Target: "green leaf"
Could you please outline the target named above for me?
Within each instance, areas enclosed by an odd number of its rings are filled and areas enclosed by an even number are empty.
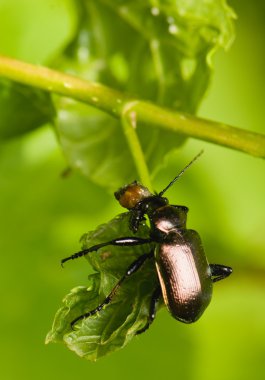
[[[233,13],[224,0],[158,1],[154,2],[146,0],[136,1],[122,0],[114,2],[110,0],[84,0],[76,3],[79,19],[76,35],[56,62],[56,67],[81,76],[133,94],[138,98],[148,99],[160,105],[194,114],[208,86],[211,74],[211,55],[220,46],[227,47],[233,39]],[[71,166],[78,169],[91,180],[112,190],[137,178],[136,169],[119,121],[93,107],[86,106],[60,98],[58,102],[59,111],[57,130],[65,154]],[[137,131],[149,170],[152,174],[163,162],[165,157],[171,150],[179,147],[186,139],[168,131],[161,131],[146,125],[137,125]]]
[[[52,122],[55,116],[55,110],[49,94],[41,90],[19,84],[15,82],[3,79],[0,79],[0,139],[4,139],[14,137],[35,129],[48,122]]]
[[[132,181],[139,178],[128,146],[120,124],[116,119],[112,118],[101,111],[83,104],[68,99],[66,108],[59,111],[58,116],[57,130],[62,147],[71,167],[81,171],[81,173],[94,182],[113,191],[120,187],[121,185]],[[161,163],[159,161],[164,154],[166,149],[178,146],[185,139],[170,132],[154,130],[147,126],[140,126],[139,133],[143,150],[150,170],[155,171]]]
[[[142,246],[130,247],[118,247],[108,246],[85,256],[96,273],[89,276],[88,285],[75,288],[63,299],[63,305],[56,314],[52,329],[47,335],[46,342],[64,342],[68,348],[74,351],[80,356],[90,360],[95,360],[125,346],[135,335],[137,331],[146,324],[149,312],[150,301],[152,293],[158,284],[158,280],[153,259],[146,261],[140,270],[124,281],[110,304],[106,305],[102,311],[93,316],[85,319],[77,323],[74,330],[71,329],[70,323],[77,317],[95,308],[101,303],[124,274],[131,263],[141,255],[150,252],[152,248],[148,243]],[[129,213],[123,213],[109,222],[98,227],[95,231],[85,234],[81,240],[84,248],[110,240],[116,237],[131,236],[128,226]],[[136,236],[145,237],[149,235],[149,230],[147,226],[142,224]]]

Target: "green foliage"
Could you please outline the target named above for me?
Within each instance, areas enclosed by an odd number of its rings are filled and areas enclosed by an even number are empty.
[[[0,83],[0,139],[15,137],[37,128],[46,123],[52,123],[55,116],[55,110],[49,94],[43,91],[16,83],[1,78]]]
[[[167,165],[154,179],[153,186],[160,191],[168,180],[201,148],[206,149],[203,158],[168,194],[172,204],[184,204],[190,207],[188,226],[200,232],[209,261],[230,265],[235,269],[232,276],[214,287],[214,297],[204,316],[195,324],[189,326],[176,322],[163,308],[148,332],[135,338],[125,348],[94,363],[82,360],[61,344],[44,346],[43,341],[49,329],[53,311],[58,309],[61,298],[77,285],[89,286],[87,279],[91,266],[83,259],[70,262],[62,270],[59,260],[79,249],[77,241],[82,231],[92,230],[99,224],[112,218],[120,209],[108,193],[73,171],[66,179],[59,176],[66,165],[52,131],[46,127],[18,138],[2,141],[0,149],[0,181],[1,321],[1,378],[10,380],[27,379],[71,380],[75,377],[115,380],[130,380],[150,378],[156,380],[171,378],[173,373],[177,379],[232,380],[263,379],[265,371],[264,352],[265,330],[264,280],[265,276],[264,191],[264,162],[236,152],[191,139],[169,158]],[[209,119],[231,123],[253,131],[264,133],[264,46],[265,23],[264,0],[252,2],[230,0],[238,13],[236,45],[228,54],[218,54],[214,61],[214,74],[210,90],[200,109],[200,115]],[[70,39],[76,17],[71,6],[64,10],[68,4],[75,6],[80,0],[0,0],[0,53],[33,63],[47,64],[51,57],[57,56]],[[120,262],[128,251],[121,249]],[[119,59],[115,58],[113,71]],[[144,267],[138,275],[146,273]]]
[[[177,1],[160,1],[155,8],[151,1],[119,1],[115,3],[106,1],[80,1],[78,11],[78,25],[75,35],[62,54],[53,64],[57,68],[73,73],[88,79],[97,81],[171,108],[191,113],[195,112],[208,85],[211,73],[210,56],[219,45],[226,46],[234,36],[231,21],[233,14],[224,2],[208,1],[193,1],[189,2]],[[74,289],[64,299],[64,306],[57,312],[52,330],[47,337],[47,342],[63,342],[80,356],[93,360],[122,347],[130,341],[138,329],[145,324],[154,283],[157,279],[153,265],[146,263],[145,273],[138,273],[121,288],[114,302],[97,315],[86,319],[72,331],[70,325],[72,320],[97,306],[108,294],[113,286],[121,277],[130,263],[149,247],[127,248],[121,253],[120,248],[111,247],[106,250],[88,255],[88,260],[97,273],[89,277],[89,288],[79,287]],[[65,98],[57,99],[58,119],[56,124],[59,140],[71,166],[82,171],[85,176],[99,184],[113,189],[137,177],[135,166],[120,124],[117,120],[97,109]],[[136,130],[150,171],[158,168],[167,153],[184,142],[184,138],[167,131],[159,131],[143,125]],[[131,236],[126,217],[122,216],[97,229],[85,237],[83,248],[121,236]],[[147,230],[143,229],[139,234],[147,237]]]
[[[155,270],[154,260],[148,260],[141,269],[130,278],[126,279],[115,296],[112,303],[108,305],[99,313],[82,321],[78,322],[72,331],[70,324],[74,319],[98,306],[107,296],[135,259],[144,253],[149,253],[151,249],[150,243],[139,247],[105,247],[96,252],[89,253],[86,257],[92,267],[97,272],[88,277],[88,287],[78,287],[72,290],[63,300],[64,306],[57,312],[52,329],[46,338],[46,342],[63,342],[80,356],[90,360],[95,360],[126,345],[134,336],[136,332],[146,324],[149,312],[150,298],[153,291],[156,287],[158,281]],[[98,227],[95,231],[85,234],[81,240],[84,249],[103,242],[110,240],[114,237],[127,236],[131,234],[128,229],[129,213],[124,213],[109,222]],[[146,237],[148,233],[148,228],[142,224],[136,236]]]
[[[220,46],[227,47],[233,38],[233,13],[224,1],[156,1],[137,1],[81,0],[72,4],[76,14],[76,28],[70,41],[62,52],[54,54],[53,67],[92,81],[96,81],[122,91],[138,99],[149,100],[163,107],[194,114],[208,86],[211,73],[211,55]],[[112,190],[125,183],[137,178],[136,157],[132,153],[122,129],[121,122],[100,110],[101,105],[96,95],[93,99],[95,107],[88,106],[61,97],[55,101],[57,114],[56,131],[69,166],[81,171],[88,179]],[[155,119],[146,125],[138,123],[136,114],[137,135],[148,168],[151,175],[159,168],[167,154],[181,145],[186,139],[173,131],[154,128]],[[47,95],[42,95],[40,108],[40,93],[29,89],[25,107],[15,103],[16,111],[20,110],[24,130],[31,130],[48,121],[52,122],[53,116],[51,101]],[[14,112],[3,117],[5,128],[10,136],[14,136],[22,130],[14,124]],[[21,85],[14,85],[12,91],[20,93]],[[116,109],[127,106],[117,99]],[[0,99],[4,110],[5,99]],[[20,115],[16,112],[17,120]],[[30,71],[29,76],[35,74]],[[38,86],[38,81],[33,83]],[[126,161],[126,166],[121,164]]]
[[[139,1],[82,0],[74,3],[77,16],[77,25],[74,34],[64,50],[52,62],[53,67],[109,86],[133,95],[137,98],[149,100],[164,107],[194,114],[208,86],[212,71],[211,56],[218,47],[227,47],[233,38],[233,13],[224,1],[204,0],[182,1]],[[52,330],[47,337],[47,342],[63,342],[80,356],[94,360],[126,345],[146,322],[152,292],[158,282],[153,262],[146,262],[145,269],[126,281],[111,304],[98,314],[79,323],[73,332],[70,324],[75,318],[98,306],[125,272],[127,267],[140,255],[150,251],[150,246],[123,249],[111,247],[88,255],[88,261],[96,273],[90,276],[88,287],[76,287],[63,299],[64,306],[57,312]],[[98,99],[94,98],[95,108],[69,99],[55,97],[54,102],[57,114],[56,131],[66,158],[72,168],[80,170],[89,179],[98,184],[113,189],[137,177],[134,159],[129,149],[121,125],[122,120],[118,121],[100,110]],[[2,118],[6,129],[1,132],[3,137],[15,136],[23,132],[34,129],[54,119],[54,107],[47,93],[20,85],[6,82],[0,95]],[[151,175],[159,167],[168,153],[182,144],[186,139],[172,132],[137,124],[137,134]],[[127,213],[117,218],[89,233],[82,239],[83,248],[118,237],[129,235]],[[148,236],[148,228],[142,225],[138,236]]]
[[[127,92],[138,98],[147,99],[163,106],[191,113],[195,112],[207,88],[211,74],[210,57],[219,46],[227,47],[233,38],[233,28],[232,19],[234,14],[224,1],[157,1],[155,8],[152,1],[115,1],[102,0],[90,1],[84,0],[79,2],[78,16],[79,22],[74,37],[55,64],[58,68]],[[95,108],[61,98],[57,103],[58,111],[57,131],[64,152],[70,164],[96,183],[114,190],[121,185],[137,178],[137,174],[134,162],[121,128],[120,121]],[[183,144],[185,138],[169,131],[158,130],[149,125],[138,125],[137,132],[145,157],[148,168],[151,173],[158,169],[169,152]],[[126,162],[126,167],[121,163]]]

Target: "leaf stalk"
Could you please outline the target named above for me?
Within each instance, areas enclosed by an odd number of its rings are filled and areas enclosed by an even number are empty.
[[[130,113],[134,112],[137,116],[137,126],[146,123],[153,127],[170,130],[183,135],[210,142],[249,154],[261,158],[265,158],[265,135],[237,128],[229,125],[166,109],[146,101],[138,100],[126,94],[98,83],[91,82],[86,80],[41,66],[34,65],[3,56],[0,56],[0,76],[4,77],[17,82],[42,89],[49,92],[53,92],[63,96],[69,97],[96,107],[119,119],[124,119],[124,110],[130,104]],[[141,176],[145,176],[144,172],[145,168],[138,168],[141,172]],[[131,127],[130,138],[134,139],[133,134]],[[125,123],[124,129],[129,133]],[[136,147],[136,143],[132,144]]]

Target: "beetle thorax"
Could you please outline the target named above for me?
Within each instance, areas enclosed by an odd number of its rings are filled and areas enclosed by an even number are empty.
[[[152,227],[154,230],[158,230],[166,234],[167,234],[176,229],[186,228],[186,224],[187,214],[188,209],[184,208],[181,206],[175,206],[167,205],[154,211],[153,215],[151,217]]]

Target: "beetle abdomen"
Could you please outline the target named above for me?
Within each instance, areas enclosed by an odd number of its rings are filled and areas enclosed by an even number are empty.
[[[208,263],[204,253],[199,235],[194,230],[186,230],[182,232],[176,231],[174,238],[174,242],[168,244],[164,243],[157,247],[156,254],[156,264],[163,295],[164,301],[173,317],[185,323],[191,323],[196,321],[202,314],[210,302],[212,293],[212,285],[211,276]]]

